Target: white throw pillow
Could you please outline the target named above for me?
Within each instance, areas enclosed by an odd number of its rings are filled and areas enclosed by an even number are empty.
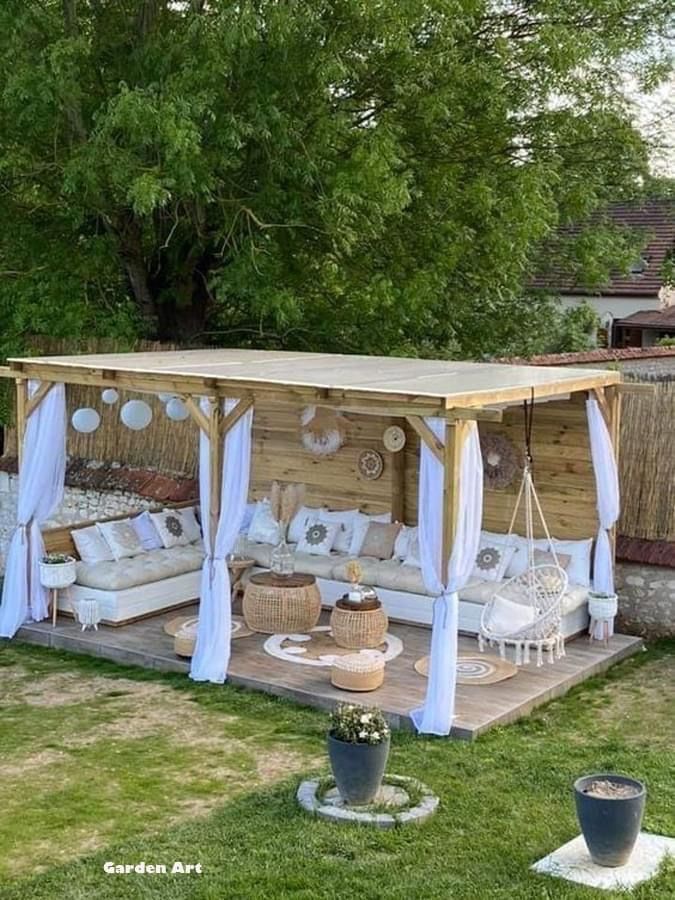
[[[408,555],[412,541],[418,537],[418,528],[409,526],[403,525],[396,539],[394,547],[393,558],[403,561]]]
[[[301,506],[290,521],[287,538],[288,542],[297,544],[301,541],[304,534],[307,523],[317,518],[324,508],[313,508],[305,506]]]
[[[404,565],[417,568],[421,568],[420,550],[419,541],[419,532],[418,528],[413,529],[416,533],[411,537],[406,555],[403,561]]]
[[[265,499],[256,503],[256,506],[248,533],[249,540],[260,543],[277,544],[281,537],[280,524],[273,518],[271,511],[269,499]]]
[[[243,534],[247,535],[255,510],[257,504],[254,502],[248,502],[245,508],[244,515],[240,529],[240,534]]]
[[[185,529],[182,517],[179,515],[177,510],[165,510],[159,513],[151,513],[150,516],[162,540],[163,546],[168,549],[174,547],[188,545],[191,541]]]
[[[488,581],[501,581],[515,552],[515,548],[495,541],[481,539],[472,574],[473,577]]]
[[[314,555],[329,556],[337,536],[340,526],[340,522],[326,522],[317,518],[307,524],[305,528],[305,532],[297,547],[298,552]]]
[[[110,547],[95,525],[79,529],[75,529],[70,533],[81,561],[88,564],[92,564],[105,561],[113,561],[115,557],[112,552]]]
[[[129,518],[114,521],[97,523],[96,527],[103,538],[109,546],[115,560],[136,556],[144,551],[142,543]]]
[[[190,544],[199,540],[202,536],[200,525],[196,517],[195,507],[186,507],[184,508],[165,508],[164,512],[173,513],[178,514],[183,525],[185,533],[189,539]]]
[[[503,577],[510,578],[523,574],[527,571],[528,563],[528,551],[526,538],[514,533],[510,535],[498,533],[494,533],[483,530],[481,533],[481,541],[494,542],[508,547],[512,547],[514,551],[510,558],[505,571]]]
[[[570,584],[585,587],[590,587],[590,574],[592,539],[578,540],[560,540],[553,538],[551,542],[555,549],[556,553],[569,555],[571,559],[566,569]],[[534,548],[550,551],[549,541],[545,538],[535,540]]]
[[[147,551],[163,548],[163,544],[148,511],[144,511],[130,519],[132,525],[141,543],[144,550]]]
[[[358,509],[335,511],[331,511],[323,509],[319,511],[318,520],[331,523],[336,522],[339,526],[333,550],[340,553],[349,554],[352,540],[356,517],[360,514]]]
[[[534,622],[536,615],[535,609],[531,606],[514,602],[498,595],[495,595],[489,619],[488,626],[491,631],[501,635],[512,634],[530,625]]]
[[[354,556],[358,556],[366,534],[368,527],[371,522],[384,523],[386,524],[391,523],[391,513],[386,513],[372,516],[358,512],[354,517],[354,527],[349,551],[349,555]]]

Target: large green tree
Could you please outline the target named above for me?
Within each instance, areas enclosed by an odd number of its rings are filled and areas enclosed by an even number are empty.
[[[660,38],[670,27],[671,0],[149,0],[4,0],[0,6],[0,307],[7,345],[28,329],[64,335],[108,334],[350,351],[480,355],[541,349],[551,335],[553,311],[545,298],[523,298],[523,289],[543,241],[558,225],[585,217],[604,202],[635,191],[647,169],[647,149],[632,125],[622,80],[629,58],[649,88],[664,72]],[[606,233],[575,248],[579,267],[598,279],[630,242],[626,235]]]

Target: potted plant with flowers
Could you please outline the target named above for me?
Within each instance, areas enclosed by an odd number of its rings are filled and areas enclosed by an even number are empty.
[[[331,727],[328,736],[328,753],[337,789],[346,804],[352,806],[365,805],[373,801],[381,787],[390,749],[390,729],[381,710],[353,704],[339,704],[331,714]]]
[[[76,560],[70,555],[59,553],[48,553],[41,558],[39,564],[41,584],[46,588],[55,589],[69,587],[76,579]]]

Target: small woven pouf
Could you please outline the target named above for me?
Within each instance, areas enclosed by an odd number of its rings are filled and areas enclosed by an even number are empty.
[[[282,576],[269,572],[252,575],[245,589],[243,601],[243,613],[246,624],[251,630],[267,634],[288,633],[309,633],[318,622],[321,612],[321,596],[314,576],[296,573],[292,575]]]
[[[362,653],[352,654],[336,657],[331,668],[331,685],[344,690],[365,692],[375,690],[382,685],[384,678],[385,662],[382,653]]]

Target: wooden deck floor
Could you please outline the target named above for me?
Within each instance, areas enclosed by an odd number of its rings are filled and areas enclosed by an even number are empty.
[[[403,641],[405,651],[387,664],[384,686],[363,696],[332,688],[328,669],[292,664],[269,656],[262,648],[266,636],[257,634],[233,640],[229,678],[231,683],[289,698],[303,704],[328,709],[340,700],[358,700],[382,707],[393,727],[410,728],[409,710],[423,703],[427,680],[414,672],[413,663],[429,651],[430,631],[426,628],[392,623],[389,629]],[[567,643],[566,657],[552,665],[522,667],[516,676],[501,683],[484,686],[458,686],[455,722],[451,737],[471,740],[491,727],[508,723],[526,715],[535,707],[565,693],[573,686],[639,650],[643,642],[639,638],[617,634],[607,647],[582,637]],[[72,619],[61,617],[55,629],[47,621],[22,627],[17,636],[23,641],[99,656],[119,662],[167,671],[188,672],[188,662],[173,655],[173,640],[163,632],[162,624],[177,613],[171,612],[119,628],[100,626],[98,631],[82,632]],[[477,653],[476,639],[461,636],[460,653]],[[185,614],[191,614],[194,608],[185,608]]]

